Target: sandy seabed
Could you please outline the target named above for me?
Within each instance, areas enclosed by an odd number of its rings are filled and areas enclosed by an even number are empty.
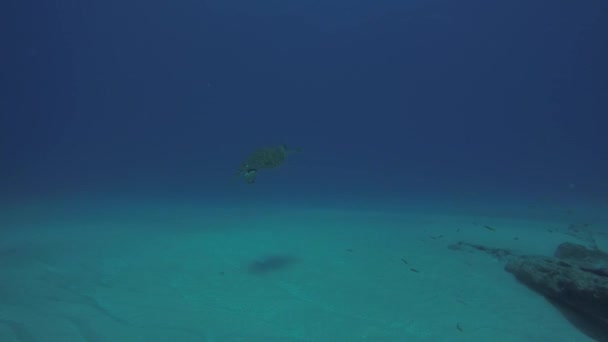
[[[573,219],[485,213],[463,210],[448,212],[428,206],[423,209],[331,209],[320,206],[292,207],[285,205],[214,205],[191,203],[138,203],[127,201],[110,205],[39,203],[5,208],[0,217],[0,342],[64,341],[208,341],[221,342],[244,341],[508,341],[594,341],[571,324],[566,317],[548,301],[516,281],[512,275],[504,271],[504,262],[484,253],[449,249],[449,245],[462,241],[511,250],[517,253],[551,255],[558,244],[565,241],[585,243],[566,231]],[[594,236],[600,248],[608,249],[608,240],[601,231]]]

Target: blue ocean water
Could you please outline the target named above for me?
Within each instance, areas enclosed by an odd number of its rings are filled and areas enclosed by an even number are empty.
[[[1,6],[0,19],[0,201],[11,210],[23,203],[37,203],[37,209],[59,201],[86,201],[94,212],[95,201],[136,204],[134,198],[144,202],[283,205],[289,208],[438,208],[447,212],[508,215],[516,208],[525,215],[562,218],[575,211],[582,214],[571,221],[604,219],[608,204],[608,5],[607,1],[493,1],[295,0],[285,1],[203,0],[161,1],[113,0],[93,2],[69,0],[50,2],[6,0]],[[234,177],[240,165],[257,148],[282,144],[303,149],[276,169],[261,170],[254,185]]]
[[[114,1],[92,4],[70,1],[42,4],[25,1],[8,2],[3,20],[2,163],[2,185],[4,196],[34,196],[43,193],[99,192],[231,196],[221,180],[230,178],[243,158],[260,146],[283,144],[302,147],[305,151],[282,170],[262,175],[256,185],[279,195],[347,197],[351,194],[403,197],[423,195],[538,196],[601,200],[606,198],[608,79],[607,5],[600,1],[576,3],[566,1],[489,3],[484,1],[354,2],[249,2],[235,1],[183,1],[173,4],[162,2]]]

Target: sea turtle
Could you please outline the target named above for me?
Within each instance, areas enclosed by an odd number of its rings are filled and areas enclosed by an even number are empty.
[[[249,156],[240,166],[237,173],[237,177],[243,176],[248,184],[253,184],[256,179],[258,171],[262,169],[270,169],[278,167],[286,160],[287,156],[296,152],[300,152],[301,148],[295,148],[291,149],[284,145],[280,145],[276,146],[272,146],[259,148],[249,155]]]

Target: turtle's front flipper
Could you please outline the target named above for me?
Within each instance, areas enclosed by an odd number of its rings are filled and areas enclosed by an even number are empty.
[[[242,176],[248,184],[254,184],[257,176],[257,170],[252,169],[250,170],[237,172],[234,177],[232,182],[233,184],[240,180]]]
[[[245,179],[248,184],[252,184],[256,182],[255,181],[257,176],[257,170],[252,169],[247,171],[243,174]]]

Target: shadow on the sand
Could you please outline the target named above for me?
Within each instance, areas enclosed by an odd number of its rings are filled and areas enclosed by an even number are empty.
[[[249,272],[256,275],[265,274],[282,270],[286,269],[293,266],[298,260],[298,259],[292,256],[286,255],[271,255],[255,261],[251,262],[248,267]]]

